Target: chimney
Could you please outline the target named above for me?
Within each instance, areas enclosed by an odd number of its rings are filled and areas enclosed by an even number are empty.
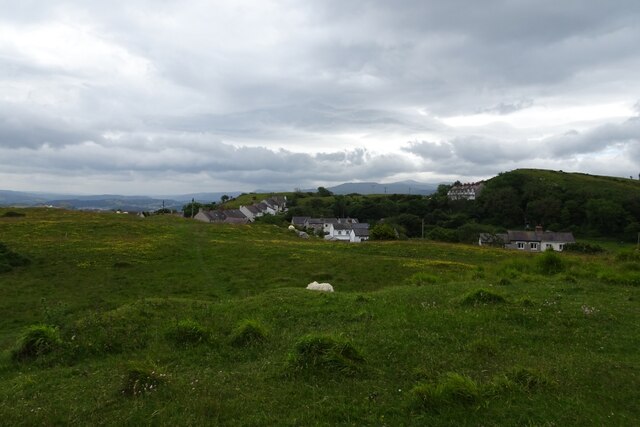
[[[541,225],[537,225],[535,228],[535,232],[538,233],[542,233],[543,231],[543,227]]]

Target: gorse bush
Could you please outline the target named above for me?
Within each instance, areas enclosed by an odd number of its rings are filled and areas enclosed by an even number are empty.
[[[604,248],[599,245],[595,244],[585,243],[581,243],[575,242],[577,243],[569,243],[564,246],[564,251],[577,253],[594,254],[605,252]]]
[[[261,343],[267,340],[267,334],[265,328],[258,322],[254,320],[242,320],[233,331],[231,337],[231,344],[235,346],[242,347]]]
[[[27,266],[31,263],[30,259],[11,250],[7,247],[4,243],[0,242],[0,273],[12,271],[11,270],[15,267]]]
[[[547,250],[536,260],[538,269],[542,274],[549,275],[553,275],[562,272],[565,268],[565,264],[560,255],[558,255],[555,251],[551,250]]]
[[[62,343],[58,329],[47,325],[32,325],[26,329],[18,341],[16,346],[11,352],[11,358],[15,361],[25,361],[35,359],[41,356],[49,353],[61,347]]]
[[[167,338],[176,344],[181,346],[185,346],[198,344],[208,342],[210,334],[206,328],[195,321],[190,319],[184,319],[186,320],[181,320],[176,324],[169,328],[166,334]]]
[[[323,372],[347,374],[353,374],[359,372],[364,361],[364,359],[357,349],[349,342],[338,340],[330,336],[316,335],[310,335],[301,338],[295,343],[294,351],[289,357],[289,364],[296,370],[301,370],[311,372]]]
[[[25,217],[26,215],[26,214],[13,211],[7,211],[1,216],[5,218],[10,218]]]

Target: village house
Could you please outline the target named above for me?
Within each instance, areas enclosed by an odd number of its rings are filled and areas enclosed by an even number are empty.
[[[255,205],[252,205],[248,206],[240,206],[239,210],[252,222],[257,218],[262,216],[265,214]]]
[[[534,231],[514,231],[510,230],[505,233],[497,234],[493,235],[485,233],[480,234],[479,245],[500,245],[507,249],[512,249],[530,252],[542,252],[551,249],[555,251],[563,251],[567,244],[575,243],[575,238],[571,232],[561,232],[543,231],[542,227],[538,226]]]
[[[474,200],[478,197],[482,190],[484,186],[484,182],[481,181],[476,183],[458,184],[453,185],[451,189],[447,193],[449,200]]]
[[[194,218],[203,222],[218,223],[246,224],[250,222],[254,222],[257,218],[266,215],[274,215],[278,213],[286,211],[286,196],[274,196],[264,200],[259,203],[248,206],[240,206],[239,209],[231,209],[211,211],[206,211],[201,208]]]
[[[341,222],[343,223],[330,224],[328,232],[324,237],[326,240],[345,241],[358,243],[369,239],[369,223],[347,222]]]

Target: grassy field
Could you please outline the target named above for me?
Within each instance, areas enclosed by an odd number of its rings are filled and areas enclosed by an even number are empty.
[[[12,250],[31,259],[31,263],[0,274],[0,424],[215,425],[640,425],[640,256],[632,247],[612,247],[603,255],[533,254],[424,241],[383,242],[355,245],[300,239],[285,229],[269,225],[237,226],[206,224],[170,216],[140,217],[42,209],[18,210],[26,216],[1,218],[6,209],[0,209],[0,241]],[[330,294],[307,291],[304,287],[313,280],[330,282],[337,292]]]

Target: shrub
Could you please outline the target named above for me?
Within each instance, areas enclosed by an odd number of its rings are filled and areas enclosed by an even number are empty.
[[[15,361],[23,361],[35,359],[43,355],[50,353],[60,347],[62,343],[58,329],[47,325],[32,325],[27,328],[19,339],[17,345],[11,352],[11,358]]]
[[[462,298],[461,302],[463,305],[498,304],[506,302],[505,298],[498,294],[488,290],[483,289],[479,289],[468,293]]]
[[[458,243],[458,236],[456,230],[448,229],[440,227],[435,227],[427,233],[427,237],[432,240],[445,242]]]
[[[121,389],[121,393],[127,396],[134,397],[154,392],[158,389],[158,387],[166,382],[166,374],[162,373],[155,367],[144,364],[131,364],[126,370],[125,374],[123,376],[123,383]]]
[[[635,249],[633,250],[628,250],[622,251],[617,254],[616,255],[616,260],[621,261],[625,261],[634,262],[640,261],[640,250]]]
[[[2,217],[9,218],[25,217],[26,215],[26,214],[13,211],[6,211],[2,216]]]
[[[390,224],[384,223],[379,223],[371,228],[370,232],[370,236],[371,240],[393,240],[398,238],[398,235],[396,231]]]
[[[317,335],[308,335],[298,340],[295,345],[294,351],[289,357],[289,364],[296,370],[330,372],[345,374],[353,374],[359,372],[364,361],[364,359],[358,351],[351,343],[339,340],[329,336]]]
[[[186,346],[207,342],[209,339],[209,333],[207,329],[194,320],[187,319],[185,320],[181,320],[167,331],[167,337],[177,345]]]
[[[16,267],[29,265],[31,261],[30,259],[15,252],[9,249],[4,243],[0,242],[0,265],[3,266],[5,271],[10,271],[12,267]]]
[[[469,377],[459,374],[449,372],[438,383],[422,384],[415,386],[411,391],[414,401],[416,407],[423,409],[437,410],[441,407],[455,404],[468,405],[476,403],[480,397],[480,391],[478,385]]]
[[[561,272],[566,268],[562,259],[555,251],[551,250],[546,250],[537,260],[537,266],[539,270],[542,274],[551,275],[556,274]]]
[[[253,320],[242,320],[233,331],[231,337],[231,345],[242,347],[257,344],[266,341],[267,335],[265,328],[257,321]]]
[[[572,243],[564,245],[564,251],[571,252],[579,253],[592,254],[601,253],[605,251],[605,249],[597,244],[581,243],[575,242],[577,243]]]
[[[507,278],[501,278],[500,280],[499,278],[498,284],[502,286],[508,286],[512,284],[512,282]]]

